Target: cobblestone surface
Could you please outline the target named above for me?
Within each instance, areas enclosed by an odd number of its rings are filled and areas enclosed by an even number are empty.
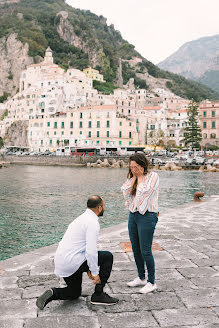
[[[132,253],[125,253],[121,244],[129,241],[127,230],[127,223],[100,230],[99,249],[112,251],[114,255],[114,264],[112,274],[104,291],[119,298],[120,302],[113,306],[99,306],[90,304],[90,297],[94,288],[88,277],[84,275],[82,296],[78,300],[72,301],[53,301],[42,311],[38,310],[35,304],[37,297],[45,290],[53,286],[58,286],[64,283],[53,274],[53,257],[57,245],[46,247],[0,262],[0,328],[65,328],[69,327],[84,328],[135,328],[157,327],[180,328],[219,328],[219,196],[212,196],[208,200],[197,203],[190,203],[161,213],[155,234],[154,241],[163,249],[154,251],[156,267],[156,280],[158,288],[155,292],[145,295],[138,293],[140,288],[130,288],[126,286],[126,282],[136,277],[136,269]]]

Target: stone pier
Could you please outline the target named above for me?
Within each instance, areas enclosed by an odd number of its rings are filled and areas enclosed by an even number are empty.
[[[154,254],[156,266],[156,280],[158,287],[157,291],[146,295],[139,294],[140,287],[136,288],[127,287],[126,282],[136,277],[136,268],[130,248],[126,222],[110,228],[102,229],[100,234],[99,245],[100,250],[111,250],[114,255],[114,264],[112,273],[105,290],[109,294],[114,295],[120,299],[119,304],[112,306],[90,305],[90,296],[95,288],[91,282],[84,273],[82,296],[78,300],[72,301],[53,301],[42,311],[38,310],[35,304],[37,297],[44,291],[53,286],[58,286],[64,284],[54,274],[53,258],[57,245],[52,245],[0,262],[0,328],[71,328],[135,328],[157,327],[180,328],[219,328],[219,196],[211,196],[206,201],[194,202],[174,208],[160,214],[154,238]]]

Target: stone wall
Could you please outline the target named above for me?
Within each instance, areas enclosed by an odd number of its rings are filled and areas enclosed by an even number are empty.
[[[3,157],[3,161],[9,162],[12,164],[38,165],[59,166],[86,166],[88,162],[93,163],[98,162],[96,161],[100,158],[103,162],[104,158],[104,157],[89,156],[85,157],[57,156],[15,156],[11,155],[9,156],[5,156]],[[112,164],[115,158],[117,162],[122,157],[115,156],[113,157],[109,157],[107,158],[109,163]],[[128,162],[128,157],[126,158],[122,158],[125,162]]]

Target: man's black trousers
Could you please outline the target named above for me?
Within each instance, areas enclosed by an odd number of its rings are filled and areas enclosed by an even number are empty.
[[[67,285],[67,287],[61,288],[53,288],[54,296],[53,294],[53,299],[60,300],[77,299],[80,295],[81,297],[82,287],[82,280],[83,272],[88,272],[89,268],[86,260],[75,273],[68,277],[64,277],[64,279]],[[95,292],[98,293],[102,292],[105,285],[110,275],[112,268],[113,260],[113,256],[111,252],[107,251],[98,251],[98,266],[100,267],[99,276],[100,276],[101,284],[99,284],[95,285]]]

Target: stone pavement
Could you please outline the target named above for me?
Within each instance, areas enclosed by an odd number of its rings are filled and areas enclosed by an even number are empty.
[[[102,229],[99,242],[100,249],[111,250],[114,255],[114,263],[113,270],[105,291],[119,298],[120,302],[113,306],[103,306],[91,305],[89,301],[94,288],[91,282],[84,273],[83,294],[77,301],[53,301],[42,311],[38,310],[35,304],[37,298],[42,292],[50,287],[62,284],[53,273],[53,256],[57,245],[46,247],[0,262],[0,328],[72,328],[134,328],[158,327],[179,328],[219,328],[219,196],[213,196],[202,202],[190,203],[161,213],[155,234],[154,241],[159,245],[154,252],[158,290],[150,294],[144,295],[138,293],[139,288],[128,288],[125,283],[137,275],[132,253],[126,253],[121,245],[122,242],[129,242],[126,222],[110,228]]]

